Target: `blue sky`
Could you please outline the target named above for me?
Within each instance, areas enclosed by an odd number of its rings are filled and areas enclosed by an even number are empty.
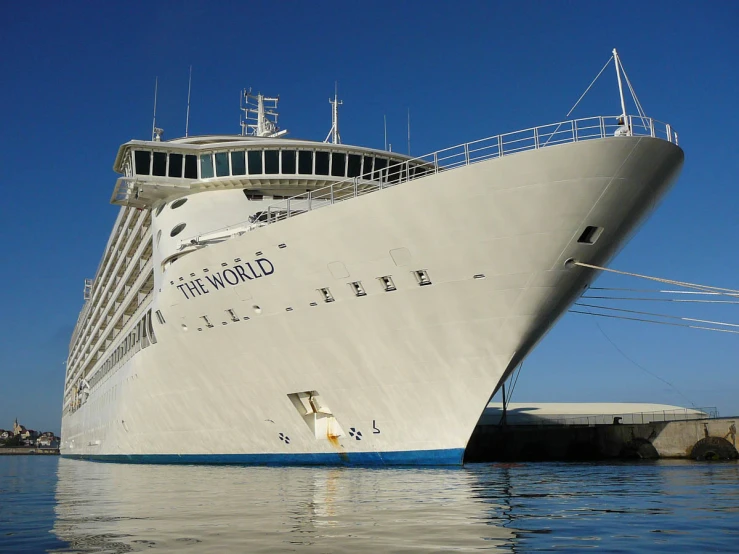
[[[59,431],[64,367],[69,338],[82,303],[83,279],[93,277],[118,209],[109,203],[115,176],[111,168],[120,143],[150,136],[154,79],[159,78],[158,124],[169,139],[184,134],[189,65],[193,66],[190,134],[238,133],[238,94],[244,86],[280,96],[281,125],[295,137],[323,140],[330,127],[329,97],[337,80],[342,100],[341,131],[344,142],[374,147],[383,146],[383,115],[387,115],[389,141],[405,152],[406,112],[411,113],[413,154],[421,154],[474,139],[561,120],[617,46],[646,113],[676,127],[687,158],[680,181],[657,211],[611,265],[619,269],[738,289],[739,171],[738,113],[739,3],[731,2],[362,2],[128,2],[48,2],[6,5],[0,25],[0,105],[4,109],[0,139],[0,230],[5,240],[1,266],[5,284],[0,333],[0,428],[8,428],[16,416],[29,427]],[[517,401],[648,401],[718,407],[723,415],[739,415],[739,336],[567,314],[525,363],[513,399]],[[619,112],[615,73],[607,70],[573,115],[578,117]],[[694,305],[674,313],[739,323],[739,307]],[[645,287],[648,283],[605,274],[596,286]]]

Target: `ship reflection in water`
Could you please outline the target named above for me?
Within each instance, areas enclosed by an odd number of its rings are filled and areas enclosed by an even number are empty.
[[[622,552],[736,552],[739,497],[739,463],[704,463],[662,460],[648,463],[532,464],[482,464],[450,469],[396,469],[127,465],[94,463],[60,459],[53,532],[70,547],[57,552],[157,552],[437,552],[491,550],[498,552],[571,551],[596,548]]]
[[[496,549],[511,551],[515,531],[508,527],[506,495],[482,485],[476,472],[462,469],[399,469],[173,466],[106,464],[60,459],[59,464],[56,516],[53,532],[76,552],[130,552],[134,551],[179,552],[278,552],[287,551],[316,552],[385,552],[414,549],[424,551]]]

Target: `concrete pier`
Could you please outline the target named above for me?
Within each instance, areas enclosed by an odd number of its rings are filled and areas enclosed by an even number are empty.
[[[504,424],[481,421],[472,436],[465,453],[465,463],[501,461],[543,461],[632,459],[683,458],[701,460],[722,460],[739,458],[737,447],[737,424],[739,417],[726,418],[712,418],[675,421],[651,421],[647,423],[621,423],[621,418],[614,418],[615,423],[605,424]]]
[[[20,447],[0,447],[0,455],[59,455],[60,452],[58,448]]]

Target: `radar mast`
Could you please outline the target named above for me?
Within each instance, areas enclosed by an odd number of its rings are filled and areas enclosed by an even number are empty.
[[[278,137],[287,133],[287,130],[280,130],[277,124],[278,118],[277,105],[280,97],[266,97],[260,93],[252,94],[250,89],[242,91],[241,102],[241,109],[244,113],[240,123],[242,130],[242,136],[269,137]]]
[[[338,85],[336,82],[335,87],[335,95],[333,100],[329,98],[329,102],[332,106],[332,127],[323,143],[341,144],[341,138],[339,133],[338,120],[338,106],[343,104],[343,102],[338,100]]]

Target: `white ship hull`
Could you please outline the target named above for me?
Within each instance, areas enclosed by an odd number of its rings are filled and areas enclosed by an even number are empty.
[[[494,391],[595,277],[594,271],[565,265],[568,259],[603,265],[614,255],[675,179],[683,160],[682,150],[670,142],[648,137],[615,137],[538,149],[445,171],[266,226],[189,254],[156,277],[152,309],[160,311],[165,323],[154,322],[157,344],[137,351],[127,362],[93,387],[85,404],[63,416],[63,456],[130,462],[253,463],[460,464],[469,437]],[[315,390],[331,414],[304,415],[288,395]],[[578,238],[588,224],[604,229],[594,244],[578,244]],[[216,289],[209,279],[239,276],[236,266],[256,271]],[[425,270],[432,284],[420,287],[415,270]],[[381,276],[391,276],[397,290],[386,292]],[[360,281],[367,295],[359,296],[349,283]],[[324,303],[321,288],[328,288],[335,301]],[[197,211],[197,194],[184,207]]]

